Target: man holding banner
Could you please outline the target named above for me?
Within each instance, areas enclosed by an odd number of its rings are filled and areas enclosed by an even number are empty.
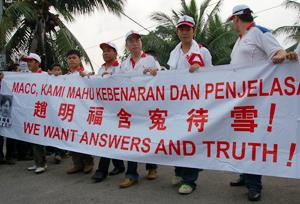
[[[101,67],[98,72],[98,74],[101,78],[105,78],[110,76],[114,74],[118,70],[120,66],[118,61],[117,58],[117,48],[115,44],[113,43],[101,43],[100,46],[103,52],[103,58],[105,62]],[[105,157],[101,157],[99,163],[98,168],[92,178],[95,182],[101,182],[107,177],[108,173],[109,166],[111,159]],[[114,166],[114,168],[109,174],[109,175],[113,176],[124,172],[125,170],[124,162],[121,160],[116,159],[112,159],[112,162]]]
[[[29,171],[33,171],[37,174],[39,174],[45,172],[47,168],[46,161],[46,156],[45,147],[37,144],[33,144],[32,147],[33,151],[33,155],[35,164],[27,169]],[[27,62],[29,70],[33,73],[44,73],[40,67],[41,60],[40,56],[34,53],[31,53],[26,57],[22,59]]]
[[[130,53],[129,57],[121,63],[120,73],[141,72],[139,73],[145,74],[149,73],[154,77],[157,73],[158,69],[156,66],[156,62],[154,58],[150,55],[148,55],[142,51],[142,46],[141,35],[134,31],[129,31],[126,36],[126,47]],[[137,183],[139,176],[137,171],[138,163],[136,162],[128,161],[128,165],[125,180],[120,184],[120,188],[126,188],[131,186]],[[148,170],[147,180],[153,180],[157,178],[157,164],[152,164],[146,163],[146,170]]]
[[[73,167],[67,170],[67,174],[73,174],[78,173],[82,171],[85,173],[90,173],[93,169],[93,157],[90,155],[80,153],[76,152],[72,152]],[[67,60],[69,73],[68,74],[82,73],[84,72],[84,68],[82,67],[81,60],[81,56],[79,51],[75,50],[70,50],[67,54]]]
[[[177,26],[177,35],[181,41],[175,48],[171,53],[169,59],[168,64],[171,70],[184,69],[189,69],[189,72],[192,73],[202,68],[212,66],[212,58],[210,52],[204,47],[193,40],[195,32],[195,23],[193,18],[186,15],[179,19]],[[178,190],[179,194],[188,194],[192,193],[195,189],[196,185],[195,181],[197,180],[198,176],[199,169],[193,168],[179,167],[175,167],[175,176],[172,180],[172,184],[175,185],[181,184]]]
[[[246,5],[238,5],[233,8],[232,16],[227,20],[233,22],[234,28],[239,35],[231,54],[231,65],[252,65],[261,62],[267,62],[270,60],[275,64],[282,63],[285,59],[287,54],[280,45],[268,29],[258,26],[254,23],[254,19],[252,15],[252,10]],[[245,174],[241,174],[239,180],[235,182],[230,183],[231,186],[242,186],[246,185],[248,189],[248,199],[251,201],[256,201],[260,200],[261,196],[262,184],[261,180],[262,176],[260,175]]]

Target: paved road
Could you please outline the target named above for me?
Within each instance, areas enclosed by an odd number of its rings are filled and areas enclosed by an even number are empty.
[[[146,172],[141,164],[139,170],[141,177],[139,184],[127,189],[119,189],[118,184],[123,179],[123,175],[114,176],[109,178],[103,182],[95,184],[90,179],[91,175],[80,174],[74,175],[68,175],[64,172],[71,164],[71,159],[66,159],[60,165],[53,164],[49,157],[48,170],[46,173],[39,175],[24,170],[33,163],[32,161],[24,162],[18,162],[15,166],[0,165],[0,204],[19,203],[25,204],[58,203],[97,203],[99,204],[104,203],[108,204],[113,203],[148,204],[160,203],[183,204],[202,203],[206,204],[227,203],[238,204],[245,203],[249,203],[246,198],[246,189],[242,187],[233,188],[228,185],[231,180],[237,178],[237,174],[218,171],[207,171],[201,172],[198,182],[198,187],[194,193],[190,195],[184,196],[177,194],[177,188],[171,186],[170,181],[173,174],[173,167],[159,166],[159,178],[154,181],[149,181],[145,179]],[[300,180],[276,178],[272,177],[264,177],[263,199],[258,203],[287,204],[300,204]]]

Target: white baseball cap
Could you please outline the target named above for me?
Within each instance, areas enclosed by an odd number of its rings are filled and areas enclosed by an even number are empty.
[[[114,43],[110,42],[106,42],[108,43],[102,43],[98,46],[103,50],[105,47],[110,47],[113,48],[117,53],[117,47]]]
[[[29,55],[23,58],[22,59],[22,60],[27,62],[28,60],[32,60],[33,59],[39,62],[40,63],[41,63],[41,59],[40,56],[35,53],[30,53]]]
[[[132,36],[138,36],[136,37],[141,38],[141,35],[137,32],[132,30],[130,31],[126,34],[126,40]]]
[[[178,22],[176,26],[177,28],[182,25],[186,25],[192,27],[193,27],[195,26],[195,22],[193,18],[191,16],[185,15],[181,17]]]
[[[240,5],[236,5],[238,6],[233,7],[232,11],[232,15],[227,19],[227,21],[231,21],[232,20],[234,16],[236,16],[240,15],[245,14],[245,11],[248,10],[249,12],[249,9],[252,14],[252,11],[249,6],[242,4]]]

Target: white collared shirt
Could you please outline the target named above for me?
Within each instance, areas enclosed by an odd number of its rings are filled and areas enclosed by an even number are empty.
[[[270,60],[276,52],[283,49],[275,38],[269,30],[260,26],[256,26],[255,24],[250,24],[248,30],[244,36],[238,38],[235,44],[231,54],[231,60],[230,64],[238,65],[242,64],[250,64],[248,65],[254,64],[258,62]]]
[[[112,75],[118,72],[120,68],[120,65],[117,60],[109,67],[106,67],[106,64],[103,64],[98,70],[97,75],[101,77],[109,77],[107,76]],[[107,73],[109,74],[104,75],[102,74]]]
[[[179,54],[179,58],[175,67],[171,67],[170,65],[170,70],[183,69],[189,69],[191,65],[191,60],[199,62],[199,65],[202,67],[212,66],[212,57],[208,49],[200,45],[196,45],[199,46],[198,53],[194,53],[194,52],[191,46],[190,50],[186,53],[185,54],[181,48],[180,47]],[[175,55],[170,55],[170,59],[172,57],[178,57]],[[190,58],[194,57],[193,58],[193,59]]]
[[[132,61],[131,55],[127,57],[127,59],[122,62],[120,67],[120,71],[121,73],[136,72],[140,72],[142,73],[145,68],[155,68],[153,67],[160,69],[160,65],[159,67],[157,67],[159,64],[155,59],[153,56],[146,54],[144,52],[140,55],[142,56],[135,62]]]
[[[177,66],[174,68],[170,68],[173,69],[189,69],[191,65],[189,62],[189,60],[192,56],[194,54],[191,49],[186,53],[184,53],[182,49],[180,49],[180,53],[178,63],[177,61]],[[208,49],[204,47],[201,47],[200,50],[200,56],[195,57],[194,61],[195,60],[201,62],[199,63],[203,62],[204,63],[202,67],[212,66],[212,58],[210,53]]]

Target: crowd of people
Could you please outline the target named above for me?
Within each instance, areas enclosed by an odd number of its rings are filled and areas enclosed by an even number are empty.
[[[262,62],[268,62],[276,64],[281,63],[285,60],[297,60],[300,55],[300,46],[298,46],[294,52],[286,52],[268,29],[255,24],[252,10],[246,5],[238,5],[233,8],[233,12],[228,21],[232,21],[235,30],[239,35],[231,54],[231,65],[252,65]],[[100,78],[104,78],[121,73],[138,72],[142,74],[151,74],[154,78],[161,69],[161,67],[152,52],[143,52],[141,35],[131,30],[126,36],[125,45],[130,54],[121,64],[118,60],[118,49],[114,43],[101,43],[100,47],[103,53],[103,59],[105,62],[99,69],[97,73],[86,72],[82,65],[80,52],[76,50],[70,50],[67,54],[68,74],[79,74],[84,77],[96,74]],[[209,69],[213,67],[212,62],[212,57],[208,49],[194,40],[195,30],[195,22],[192,17],[185,15],[180,18],[177,24],[176,29],[180,42],[170,54],[168,62],[169,69],[173,70],[182,69],[188,69],[190,73],[194,73],[201,69]],[[38,174],[45,172],[47,168],[46,155],[45,147],[35,144],[30,145],[27,143],[6,138],[6,156],[0,151],[0,162],[4,163],[6,157],[6,164],[14,164],[16,159],[21,160],[26,160],[33,159],[35,164],[27,169],[33,171]],[[114,167],[112,171],[108,172],[111,159],[102,157],[101,157],[97,169],[91,178],[94,182],[101,182],[106,179],[108,175],[111,176],[125,172],[125,179],[119,184],[120,188],[127,188],[138,183],[139,175],[137,170],[138,164],[137,162],[128,161],[126,170],[123,160],[112,159]],[[92,156],[80,153],[72,152],[68,153],[63,150],[52,148],[47,150],[54,154],[55,160],[59,163],[66,155],[71,154],[73,165],[67,170],[67,174],[75,174],[80,172],[89,173],[93,171],[94,163]],[[172,180],[172,185],[178,185],[178,192],[181,194],[191,194],[196,188],[196,181],[199,175],[200,169],[181,167],[175,167],[174,176]],[[241,174],[237,181],[231,182],[230,186],[246,186],[248,190],[248,198],[251,202],[260,200],[262,187],[262,175]],[[40,68],[41,60],[40,56],[34,53],[31,53],[27,56],[21,59],[27,63],[30,72],[35,73],[46,73]],[[147,178],[152,181],[158,177],[158,166],[155,164],[146,164]],[[48,74],[58,76],[63,74],[61,65],[55,64],[48,70]],[[3,149],[3,138],[0,136],[0,148]],[[20,68],[16,65],[13,71],[19,72]]]

